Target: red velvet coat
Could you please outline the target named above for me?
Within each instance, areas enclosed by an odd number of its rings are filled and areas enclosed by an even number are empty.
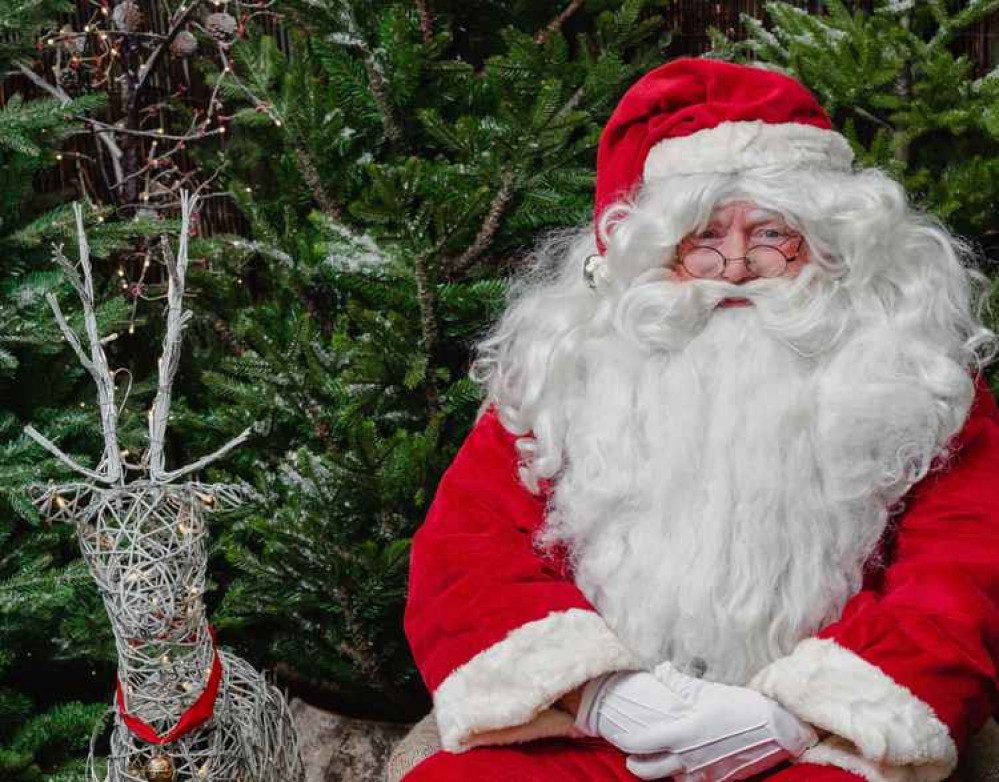
[[[910,491],[891,539],[884,541],[886,565],[848,603],[840,619],[758,673],[749,685],[775,698],[798,717],[832,734],[807,752],[801,761],[841,767],[870,780],[936,782],[947,778],[956,766],[958,751],[996,709],[999,650],[999,416],[991,394],[980,383],[974,405],[956,442],[956,453],[945,470],[932,473]],[[480,417],[440,485],[426,521],[413,540],[406,631],[418,666],[433,696],[444,749],[456,752],[482,744],[503,744],[543,737],[575,735],[570,716],[551,707],[561,696],[599,673],[637,667],[637,662],[577,588],[565,568],[536,554],[531,538],[543,520],[546,497],[532,494],[517,480],[515,439],[490,408]]]

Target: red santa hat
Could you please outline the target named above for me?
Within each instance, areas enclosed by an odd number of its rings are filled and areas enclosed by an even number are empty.
[[[830,119],[805,86],[786,75],[754,67],[706,59],[680,58],[648,72],[626,92],[603,131],[598,149],[595,209],[595,222],[610,204],[632,191],[639,183],[667,175],[716,172],[732,173],[765,166],[806,167],[843,170],[851,169],[853,153],[846,138],[831,129]],[[598,235],[599,252],[606,250]]]

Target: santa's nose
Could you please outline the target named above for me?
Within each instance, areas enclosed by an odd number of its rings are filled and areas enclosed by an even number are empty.
[[[744,236],[739,233],[731,232],[726,238],[720,250],[727,260],[725,267],[722,273],[722,278],[731,283],[737,283],[755,276],[749,268],[745,259],[748,244]]]

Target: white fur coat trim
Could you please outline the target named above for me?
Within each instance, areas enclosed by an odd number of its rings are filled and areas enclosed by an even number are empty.
[[[760,121],[723,122],[715,127],[686,136],[665,139],[655,144],[647,154],[643,174],[645,180],[668,175],[712,172],[727,173],[768,166],[809,167],[850,171],[854,154],[845,137],[834,131],[798,123],[771,124]]]
[[[830,639],[807,639],[798,644],[792,653],[771,663],[754,677],[749,686],[775,699],[802,720],[829,731],[845,741],[825,742],[809,751],[817,761],[853,770],[867,768],[865,778],[877,782],[935,782],[946,779],[957,765],[957,750],[947,728],[927,704],[875,666]]]
[[[870,782],[936,782],[949,776],[950,772],[938,764],[895,766],[888,766],[863,757],[852,743],[838,736],[830,736],[819,744],[809,749],[798,758],[797,762],[834,766],[847,770]]]
[[[449,675],[434,692],[434,704],[443,748],[456,753],[482,744],[506,744],[546,737],[576,735],[572,717],[567,713],[550,708],[560,697],[593,677],[615,670],[639,668],[638,663],[601,618],[593,610],[569,609],[526,624],[510,632],[503,640],[481,652]]]

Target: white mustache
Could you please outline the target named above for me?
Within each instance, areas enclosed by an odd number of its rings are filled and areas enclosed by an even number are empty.
[[[837,281],[829,278],[818,267],[807,267],[795,278],[758,279],[737,285],[723,280],[693,280],[678,282],[670,280],[666,269],[658,268],[641,274],[616,302],[613,318],[615,331],[652,351],[673,351],[681,349],[702,330],[722,302],[728,299],[745,299],[755,307],[755,316],[772,336],[803,356],[815,356],[834,348],[846,329],[849,321],[850,306]]]

